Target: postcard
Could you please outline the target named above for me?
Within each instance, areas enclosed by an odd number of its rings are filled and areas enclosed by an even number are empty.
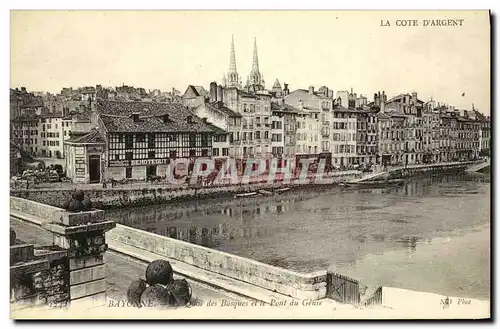
[[[12,11],[11,16],[10,153],[10,302],[12,319],[491,319],[491,128],[490,109],[491,16],[489,11],[83,11]]]

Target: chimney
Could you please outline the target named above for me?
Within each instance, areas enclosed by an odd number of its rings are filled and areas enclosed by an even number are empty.
[[[309,94],[312,95],[314,94],[314,86],[310,86],[309,89]]]
[[[374,93],[374,105],[380,107],[380,98],[379,98],[377,93]]]
[[[412,92],[411,96],[412,100],[412,105],[416,106],[417,104],[417,92]]]
[[[283,96],[287,96],[289,94],[288,85],[287,83],[284,83],[283,94]]]
[[[385,92],[382,92],[381,98],[379,99],[380,105],[379,104],[380,112],[383,113],[385,112],[386,98]]]
[[[130,118],[134,119],[133,120],[133,122],[139,122],[139,113],[135,112],[131,114]]]
[[[212,103],[217,101],[217,86],[216,82],[211,82],[210,85],[210,102]]]
[[[223,101],[223,90],[222,85],[218,85],[220,86],[217,86],[217,102],[218,102],[222,103]]]
[[[165,114],[161,117],[163,118],[163,122],[165,123],[169,123],[170,121],[169,114]]]

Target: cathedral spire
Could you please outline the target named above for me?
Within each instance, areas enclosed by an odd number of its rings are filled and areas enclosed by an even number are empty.
[[[237,72],[236,65],[235,49],[234,44],[234,36],[232,35],[231,47],[230,58],[229,72],[233,72],[235,73]]]
[[[265,89],[264,85],[265,83],[262,75],[259,70],[258,56],[257,49],[257,45],[256,38],[254,38],[254,44],[253,57],[252,68],[247,80],[247,86],[254,86],[253,89],[257,88],[258,90]]]
[[[223,84],[228,87],[234,87],[241,88],[241,85],[240,78],[237,72],[236,63],[235,49],[234,42],[234,36],[232,35],[231,45],[230,58],[229,70],[228,72],[225,81],[224,79],[222,80],[226,82]]]
[[[253,57],[252,70],[253,72],[257,72],[259,71],[258,56],[257,49],[257,45],[256,38],[254,38],[254,44]]]

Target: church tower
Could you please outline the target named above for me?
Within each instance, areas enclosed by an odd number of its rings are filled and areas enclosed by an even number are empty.
[[[250,87],[254,87],[251,89],[256,89],[260,90],[266,88],[264,87],[265,83],[263,77],[259,70],[257,47],[256,39],[255,37],[254,42],[253,59],[252,68],[247,80],[247,86]]]
[[[226,77],[223,78],[223,84],[227,87],[232,87],[241,88],[241,79],[237,73],[236,62],[235,50],[234,43],[234,37],[232,36],[231,48],[230,55],[230,59],[229,70]]]

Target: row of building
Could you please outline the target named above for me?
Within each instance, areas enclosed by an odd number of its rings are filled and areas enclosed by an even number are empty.
[[[460,111],[433,101],[423,102],[415,92],[388,98],[385,92],[377,92],[369,102],[366,96],[358,95],[352,91],[334,91],[327,87],[289,90],[289,86],[276,80],[271,89],[267,89],[259,67],[256,42],[254,48],[252,68],[244,86],[236,67],[234,40],[231,45],[229,69],[219,84],[213,81],[208,87],[189,85],[181,97],[174,97],[160,102],[143,98],[139,100],[119,99],[100,93],[82,100],[77,111],[68,114],[38,113],[16,117],[12,123],[12,141],[24,151],[47,156],[66,158],[66,170],[69,177],[78,182],[99,182],[109,179],[144,179],[150,176],[167,176],[168,165],[173,161],[185,163],[185,170],[180,165],[178,175],[189,170],[189,164],[199,157],[215,159],[218,167],[229,158],[235,159],[239,171],[243,171],[249,158],[265,159],[267,170],[274,159],[279,159],[279,165],[298,166],[300,159],[325,159],[330,168],[345,168],[356,164],[365,165],[378,164],[382,165],[411,164],[474,159],[490,151],[490,120],[475,109]]]

